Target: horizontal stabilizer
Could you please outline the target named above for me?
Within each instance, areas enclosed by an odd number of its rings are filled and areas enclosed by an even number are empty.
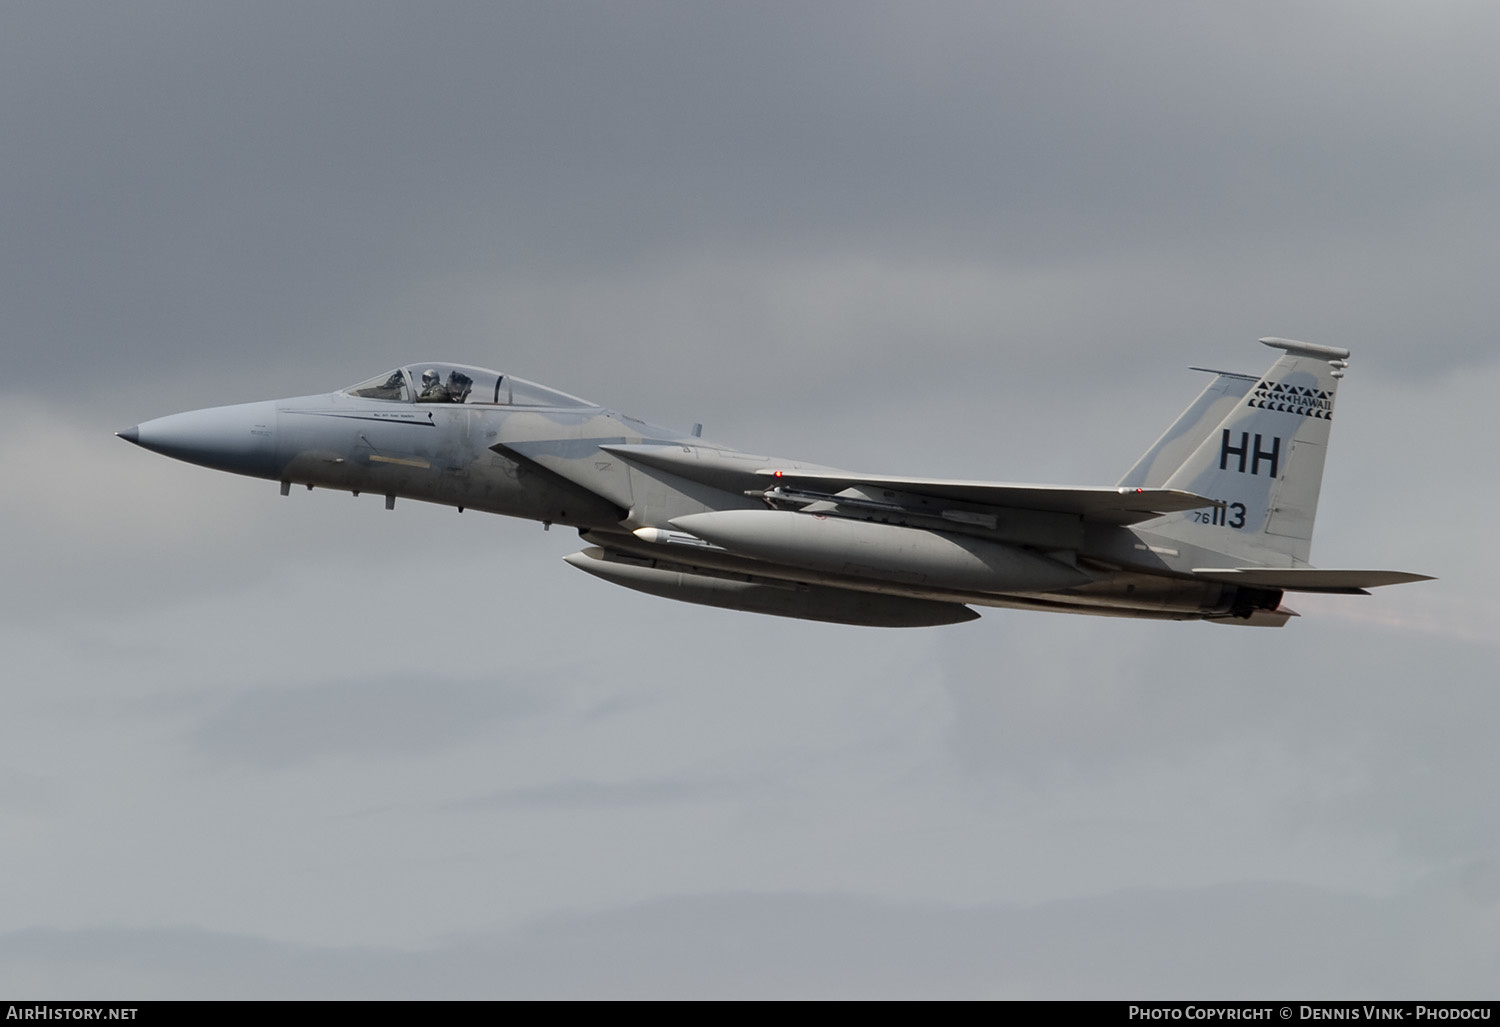
[[[1105,486],[1078,487],[863,475],[766,469],[756,473],[763,478],[769,477],[783,483],[815,485],[828,492],[859,487],[896,490],[952,501],[996,507],[1073,514],[1095,522],[1122,525],[1148,520],[1167,513],[1216,505],[1215,501],[1183,490]]]
[[[1195,576],[1228,583],[1293,591],[1365,594],[1367,588],[1426,580],[1433,580],[1431,576],[1406,572],[1382,570],[1345,570],[1339,569],[1255,567],[1251,568],[1195,568],[1191,571]]]

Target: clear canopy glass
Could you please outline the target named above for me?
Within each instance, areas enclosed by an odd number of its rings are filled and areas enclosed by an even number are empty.
[[[410,365],[347,388],[344,393],[359,398],[401,402],[534,407],[591,407],[587,401],[528,381],[494,371],[465,365],[442,363],[427,363]]]

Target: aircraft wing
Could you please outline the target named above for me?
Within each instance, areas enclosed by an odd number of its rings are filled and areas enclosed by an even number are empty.
[[[1194,568],[1191,573],[1198,577],[1229,583],[1279,589],[1288,591],[1367,594],[1366,588],[1425,580],[1433,580],[1431,576],[1400,571],[1302,568],[1249,567],[1245,568]]]
[[[850,488],[882,489],[983,506],[1077,515],[1094,522],[1125,525],[1152,519],[1166,513],[1216,505],[1216,501],[1182,490],[1115,486],[1075,487],[907,477],[762,469],[756,472],[759,477],[773,479],[766,484],[811,488],[831,494]]]
[[[831,497],[848,489],[881,490],[983,507],[1073,515],[1099,523],[1125,525],[1147,520],[1172,512],[1216,505],[1216,501],[1182,490],[1118,486],[1077,487],[855,474],[827,467],[776,467],[769,458],[698,446],[664,445],[626,445],[607,443],[598,448],[636,465],[655,468],[731,491],[795,489]]]

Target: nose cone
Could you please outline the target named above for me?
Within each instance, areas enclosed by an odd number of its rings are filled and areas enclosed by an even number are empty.
[[[122,439],[163,455],[210,468],[254,476],[273,478],[277,476],[275,434],[277,413],[275,401],[262,402],[204,409],[158,418],[116,433]]]

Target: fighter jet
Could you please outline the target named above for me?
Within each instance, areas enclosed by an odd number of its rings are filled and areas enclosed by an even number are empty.
[[[1216,371],[1202,392],[1114,486],[1074,487],[866,474],[735,450],[650,424],[506,373],[437,361],[409,365],[329,394],[204,409],[152,419],[117,435],[148,450],[210,468],[277,481],[284,496],[293,485],[383,495],[387,509],[400,497],[575,527],[588,547],[564,560],[598,578],[648,594],[710,606],[813,620],[872,626],[932,626],[973,620],[976,606],[1255,626],[1281,626],[1297,614],[1282,604],[1285,592],[1368,594],[1368,587],[1424,580],[1429,576],[1395,571],[1318,569],[1309,564],[1310,546],[1337,386],[1347,366],[1347,349],[1266,337],[1281,354],[1261,377]]]

